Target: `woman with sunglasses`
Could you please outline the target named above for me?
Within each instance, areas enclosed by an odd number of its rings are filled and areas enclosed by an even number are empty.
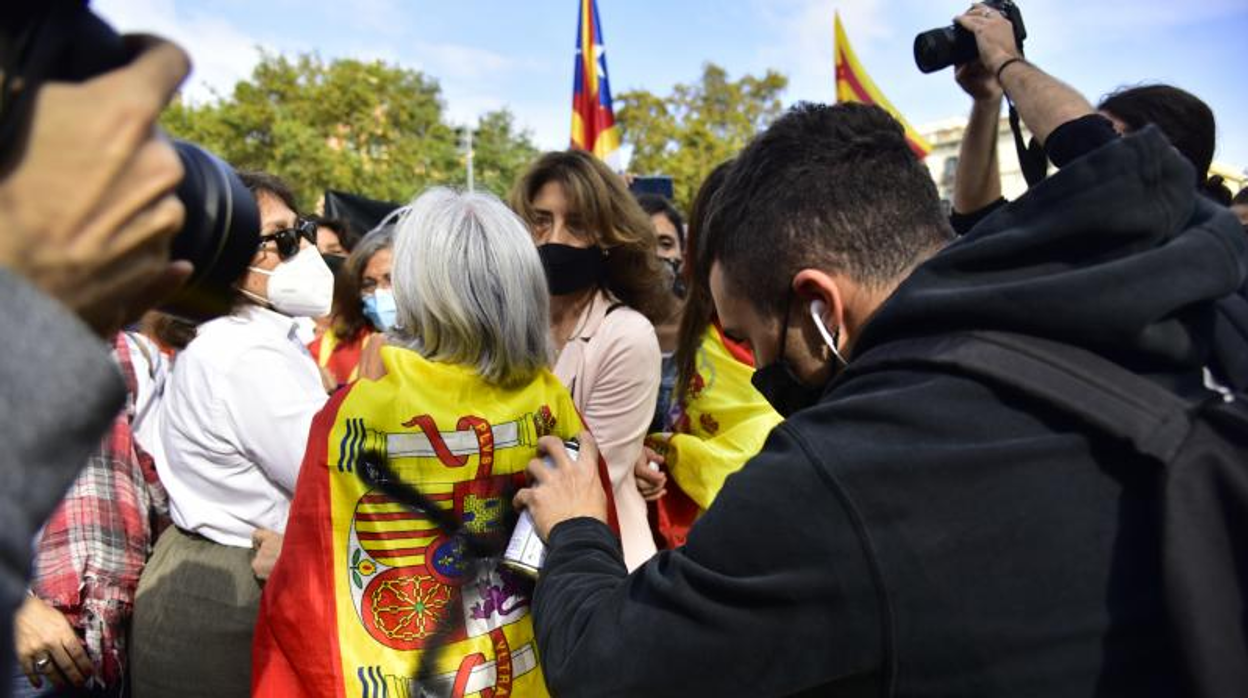
[[[327,388],[332,391],[359,378],[362,357],[375,355],[381,334],[394,327],[397,310],[391,287],[391,272],[393,253],[393,224],[383,224],[366,235],[355,247],[336,278],[332,316],[328,328],[307,347],[323,371]]]
[[[238,284],[237,308],[230,315],[207,322],[181,354],[168,381],[159,417],[156,457],[158,473],[168,492],[173,525],[162,534],[142,575],[135,604],[130,646],[133,696],[248,696],[251,664],[250,646],[263,582],[276,559],[312,418],[327,400],[317,367],[297,338],[295,318],[328,314],[335,280],[314,245],[315,228],[300,222],[292,193],[278,178],[260,174],[243,174],[243,179],[257,200],[262,226],[260,242],[248,272]]]

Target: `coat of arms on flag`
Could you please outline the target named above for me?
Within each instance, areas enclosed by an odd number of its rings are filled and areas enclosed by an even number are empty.
[[[512,495],[524,484],[524,472],[542,435],[573,439],[583,427],[566,389],[547,371],[523,389],[505,389],[485,383],[468,368],[431,362],[410,351],[387,346],[381,355],[389,373],[378,381],[363,380],[338,393],[316,418],[291,510],[281,558],[267,584],[254,646],[253,694],[280,696],[405,696],[419,689],[450,696],[546,695],[529,612],[531,584],[502,567],[497,558],[468,554],[464,546],[494,540],[506,544]],[[422,507],[394,499],[389,477],[420,492]]]

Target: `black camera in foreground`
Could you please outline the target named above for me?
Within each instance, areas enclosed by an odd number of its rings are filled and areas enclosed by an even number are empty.
[[[959,65],[973,61],[978,57],[978,48],[974,35],[956,23],[951,26],[930,30],[917,35],[914,42],[914,55],[917,66],[923,73],[932,73],[953,65]],[[1026,36],[1026,31],[1020,10],[1012,0],[984,0],[982,4],[1003,14],[1012,23],[1016,43],[1021,51]]]
[[[29,124],[34,98],[40,85],[47,81],[80,82],[127,64],[132,56],[121,36],[88,9],[86,0],[48,0],[36,3],[7,3],[0,11],[0,75],[4,84],[0,96],[0,166],[8,169]],[[229,165],[200,147],[184,142],[173,142],[186,175],[175,191],[186,212],[184,226],[172,242],[172,259],[189,261],[196,267],[191,280],[163,309],[195,321],[229,313],[234,295],[233,285],[243,275],[259,244],[260,217],[253,197]]]

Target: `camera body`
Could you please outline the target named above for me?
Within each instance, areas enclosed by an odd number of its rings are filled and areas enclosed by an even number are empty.
[[[978,48],[974,35],[956,23],[951,26],[935,29],[918,34],[914,42],[914,55],[917,66],[923,73],[932,73],[953,65],[959,65],[973,61],[978,57]],[[983,0],[982,4],[1003,14],[1012,24],[1017,45],[1021,52],[1026,36],[1026,31],[1021,12],[1016,4],[1011,0]]]
[[[0,177],[12,167],[30,123],[35,95],[41,85],[47,82],[81,82],[127,64],[133,56],[120,35],[90,11],[86,0],[45,0],[41,2],[8,3],[0,9]],[[184,226],[171,243],[172,259],[191,261],[195,268],[192,278],[162,309],[192,320],[202,320],[230,312],[233,303],[235,282],[244,274],[259,245],[260,217],[254,198],[228,164],[194,144],[176,141],[172,144],[186,173],[175,192],[186,211]]]

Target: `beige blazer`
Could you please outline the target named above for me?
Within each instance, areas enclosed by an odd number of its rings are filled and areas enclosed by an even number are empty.
[[[560,352],[553,371],[571,393],[575,404],[600,447],[611,478],[626,563],[630,571],[657,552],[647,520],[647,507],[637,489],[633,468],[641,453],[643,441],[654,414],[660,382],[661,354],[654,328],[644,316],[599,292],[585,310],[578,325],[580,329]]]

